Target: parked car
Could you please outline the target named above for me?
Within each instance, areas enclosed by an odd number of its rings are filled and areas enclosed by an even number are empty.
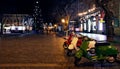
[[[11,26],[11,30],[10,28],[11,32],[12,33],[24,33],[25,29],[26,30],[25,26]]]
[[[4,26],[3,29],[3,33],[11,33],[10,28],[11,30],[11,26]]]

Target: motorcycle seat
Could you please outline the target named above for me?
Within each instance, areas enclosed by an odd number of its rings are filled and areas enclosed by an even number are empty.
[[[95,46],[109,46],[111,44],[107,42],[104,43],[96,43]]]

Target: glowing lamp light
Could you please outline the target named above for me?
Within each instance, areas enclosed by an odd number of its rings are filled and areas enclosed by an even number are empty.
[[[83,14],[82,13],[78,13],[78,16],[82,16]]]
[[[60,20],[63,22],[61,23],[65,23],[65,19]]]
[[[55,27],[57,27],[56,23],[54,26]]]
[[[36,1],[37,4],[40,2]]]
[[[100,23],[104,23],[105,21],[104,22],[103,18],[100,18]]]

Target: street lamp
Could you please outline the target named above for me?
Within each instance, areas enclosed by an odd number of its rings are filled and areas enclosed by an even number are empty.
[[[68,28],[67,30],[68,22],[68,21],[64,19],[61,19],[61,22],[64,23],[64,28],[66,33],[65,34],[67,39],[68,33]]]
[[[37,4],[40,2],[36,1]]]

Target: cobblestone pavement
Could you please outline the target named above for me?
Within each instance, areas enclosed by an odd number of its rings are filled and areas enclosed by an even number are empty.
[[[119,65],[115,63],[113,65],[107,64],[107,66],[105,67],[101,67],[100,64],[88,65],[92,63],[86,63],[89,64],[84,66],[79,67],[75,67],[73,63],[74,59],[73,57],[68,57],[66,56],[63,48],[62,45],[64,41],[64,39],[55,35],[54,33],[50,33],[52,34],[36,35],[32,35],[20,37],[13,37],[1,38],[0,41],[0,69],[84,69],[104,69],[119,69]],[[83,59],[82,63],[83,62],[88,61]]]

